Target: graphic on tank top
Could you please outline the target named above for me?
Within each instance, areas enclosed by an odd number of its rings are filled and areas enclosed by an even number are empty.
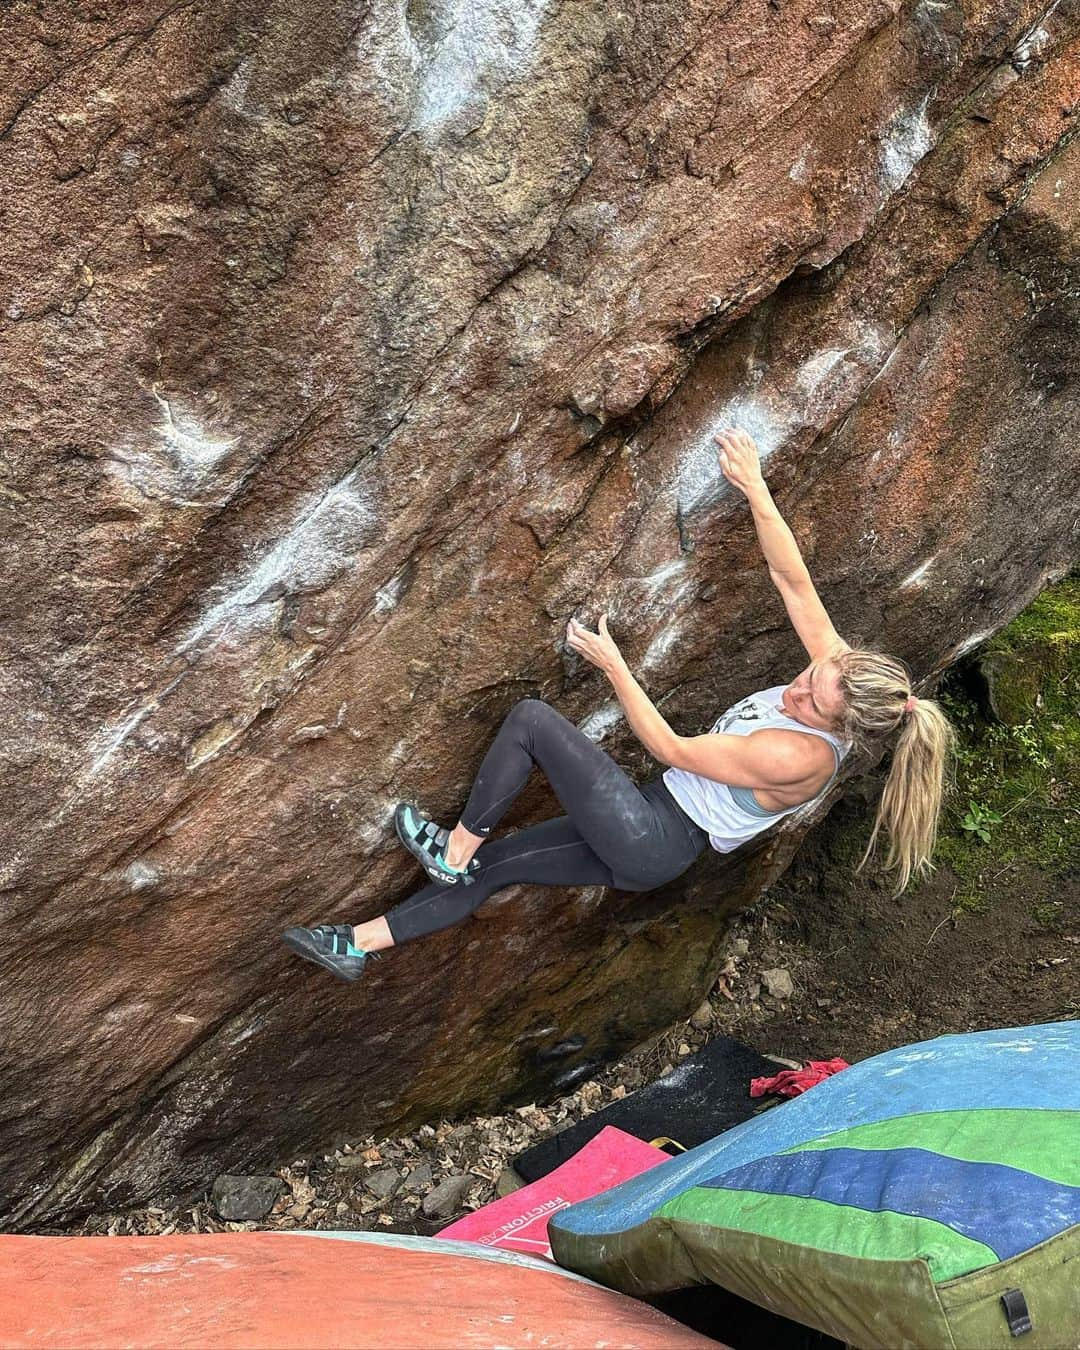
[[[710,734],[726,732],[736,723],[747,723],[764,720],[777,711],[776,705],[770,705],[755,694],[745,698],[721,715],[712,728]]]

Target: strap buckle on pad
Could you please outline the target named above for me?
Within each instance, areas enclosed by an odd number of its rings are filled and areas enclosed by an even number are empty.
[[[1018,1337],[1032,1330],[1033,1324],[1023,1293],[1020,1289],[1010,1289],[1001,1295],[1001,1300],[1008,1323],[1010,1332],[1013,1337]]]

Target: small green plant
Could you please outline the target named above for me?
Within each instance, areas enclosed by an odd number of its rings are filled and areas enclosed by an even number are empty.
[[[991,828],[1002,821],[1002,815],[981,803],[974,801],[969,801],[968,810],[961,823],[963,830],[976,835],[985,843],[989,843],[991,838]]]
[[[1027,723],[1010,727],[1008,731],[1014,744],[1029,762],[1040,769],[1049,769],[1050,760],[1044,749],[1042,740],[1036,727],[1029,720]]]

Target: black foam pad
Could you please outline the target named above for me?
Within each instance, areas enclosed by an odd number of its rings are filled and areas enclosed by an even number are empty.
[[[648,1142],[665,1136],[688,1148],[701,1144],[763,1110],[764,1102],[748,1095],[751,1078],[775,1075],[783,1067],[730,1037],[717,1037],[698,1053],[681,1060],[672,1072],[528,1149],[514,1160],[514,1168],[527,1183],[537,1180],[566,1161],[609,1124]]]

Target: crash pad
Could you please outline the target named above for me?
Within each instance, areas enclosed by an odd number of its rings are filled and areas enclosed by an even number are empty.
[[[149,1237],[64,1237],[0,1236],[0,1346],[5,1350],[117,1350],[174,1350],[184,1346],[206,1350],[460,1350],[542,1346],[570,1350],[599,1346],[638,1350],[716,1350],[717,1343],[673,1321],[648,1306],[532,1258],[461,1243],[404,1236],[333,1232],[257,1232]]]
[[[673,1071],[523,1152],[514,1161],[514,1168],[526,1182],[533,1182],[566,1162],[606,1126],[614,1126],[645,1141],[668,1137],[689,1149],[701,1144],[766,1108],[749,1097],[749,1084],[753,1077],[776,1074],[777,1063],[734,1039],[722,1036],[714,1038],[699,1052],[680,1061]]]
[[[548,1222],[554,1214],[667,1160],[667,1153],[609,1125],[566,1162],[542,1178],[471,1213],[440,1231],[439,1238],[475,1242],[486,1247],[527,1253],[543,1258],[552,1259],[547,1233]]]
[[[1005,1349],[1017,1341],[1030,1350],[1059,1350],[1080,1335],[1080,1020],[939,1037],[868,1059],[710,1142],[555,1216],[548,1229],[559,1263],[639,1296],[711,1282],[866,1350],[939,1345]]]

